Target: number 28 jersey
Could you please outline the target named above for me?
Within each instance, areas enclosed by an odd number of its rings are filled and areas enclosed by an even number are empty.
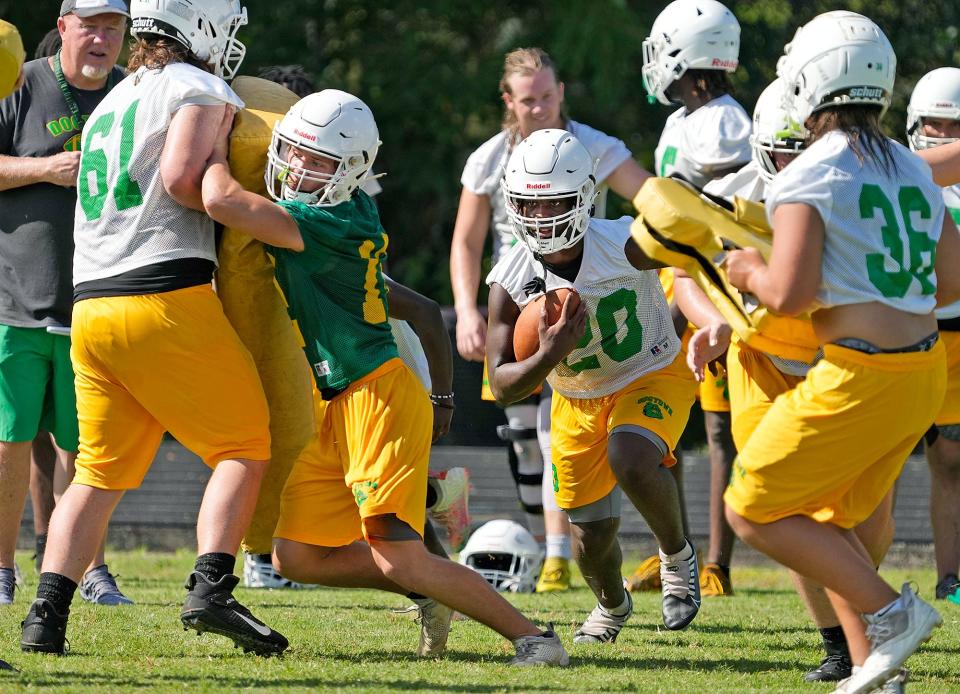
[[[584,237],[581,267],[573,284],[547,270],[545,278],[547,290],[573,286],[587,308],[587,326],[584,335],[569,355],[551,371],[547,381],[563,397],[582,399],[602,397],[618,391],[641,376],[669,365],[677,356],[680,346],[656,271],[639,271],[630,264],[623,249],[630,236],[630,216],[615,220],[591,219]],[[535,278],[543,276],[543,266],[525,245],[517,244],[496,265],[486,279],[487,285],[500,284],[521,309],[540,294],[528,292]]]
[[[935,256],[945,211],[942,190],[933,182],[930,168],[924,161],[895,141],[889,140],[893,161],[888,173],[867,152],[862,161],[848,143],[847,136],[839,131],[832,131],[813,144],[774,178],[766,199],[766,211],[771,223],[775,209],[783,203],[804,203],[817,210],[825,226],[821,279],[816,299],[819,308],[876,301],[908,313],[923,314],[933,312],[936,302]]]
[[[183,207],[166,192],[160,174],[160,159],[173,116],[180,108],[191,105],[210,106],[230,104],[242,109],[243,102],[222,79],[184,63],[172,63],[159,70],[141,68],[121,81],[97,106],[84,127],[75,219],[74,285],[112,277],[149,265],[177,259],[200,258],[216,262],[213,222],[205,213]]]

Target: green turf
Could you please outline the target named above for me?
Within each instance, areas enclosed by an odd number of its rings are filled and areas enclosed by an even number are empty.
[[[757,691],[830,692],[831,686],[803,684],[801,674],[819,660],[818,637],[806,618],[783,570],[767,566],[736,568],[736,597],[706,599],[700,616],[688,630],[676,634],[659,627],[659,595],[636,595],[634,617],[615,645],[600,647],[571,646],[573,629],[595,604],[582,582],[564,595],[517,595],[511,600],[535,620],[554,622],[572,657],[569,669],[512,669],[505,665],[512,652],[507,642],[474,622],[455,622],[445,659],[424,661],[413,658],[418,629],[410,617],[389,611],[406,603],[400,596],[357,590],[238,591],[238,598],[289,638],[292,645],[285,658],[265,659],[241,654],[223,637],[182,632],[178,619],[183,580],[193,561],[188,553],[110,552],[111,568],[121,575],[120,583],[138,605],[115,609],[75,603],[68,632],[72,653],[64,658],[20,654],[19,629],[37,580],[26,554],[19,558],[29,584],[12,607],[0,607],[0,657],[18,667],[20,673],[0,672],[0,692],[43,691],[78,691],[94,687],[101,691],[174,690],[229,691],[245,689],[306,690],[491,692],[618,691],[706,693]],[[910,693],[960,691],[960,606],[938,603],[945,622],[932,641],[908,662],[911,672]],[[885,571],[885,576],[896,585],[908,578],[917,581],[924,597],[933,594],[933,571]]]

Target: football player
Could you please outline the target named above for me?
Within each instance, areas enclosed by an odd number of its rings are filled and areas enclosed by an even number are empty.
[[[520,48],[506,54],[500,88],[506,111],[502,129],[469,156],[461,178],[463,187],[450,250],[450,270],[457,319],[456,330],[458,351],[465,360],[483,361],[487,323],[477,306],[484,244],[489,230],[493,235],[493,265],[516,243],[499,190],[504,165],[518,143],[533,132],[546,128],[563,128],[573,133],[599,162],[595,173],[599,189],[596,215],[603,218],[607,187],[631,200],[649,174],[639,167],[622,141],[569,118],[564,110],[564,85],[550,56],[540,48]],[[546,385],[538,401],[533,398],[504,407],[508,424],[498,430],[506,442],[520,502],[526,513],[527,527],[540,542],[546,541],[546,559],[537,588],[538,592],[562,591],[569,587],[570,531],[569,522],[557,506],[550,480],[550,389]],[[485,387],[484,399],[493,399]]]
[[[183,626],[225,635],[247,651],[273,655],[287,649],[287,639],[256,618],[233,597],[235,555],[251,515],[270,452],[267,404],[252,360],[228,322],[211,283],[216,262],[213,223],[204,213],[199,184],[225,114],[244,104],[223,80],[235,74],[245,50],[235,37],[247,14],[236,0],[133,0],[131,7],[133,46],[128,76],[103,99],[86,123],[78,184],[72,341],[80,431],[80,450],[74,479],[52,519],[44,564],[36,599],[23,625],[21,647],[26,651],[63,653],[69,607],[77,581],[105,531],[107,521],[125,490],[139,487],[167,430],[213,468],[198,517],[198,558],[186,585],[189,592],[180,615]]]
[[[737,69],[740,43],[740,26],[732,12],[716,0],[674,0],[658,15],[643,46],[644,55],[643,80],[650,102],[681,106],[668,117],[655,152],[656,172],[658,176],[677,176],[701,188],[708,182],[740,169],[750,160],[751,118],[731,95],[728,75]],[[722,373],[710,375],[699,385],[699,397],[704,416],[711,468],[710,542],[701,578],[703,595],[730,595],[733,590],[729,572],[735,536],[723,517],[722,493],[727,481],[735,452],[730,431],[730,408],[726,376]],[[650,557],[637,568],[629,579],[631,590],[656,589],[659,578],[657,557]],[[682,489],[682,465],[672,468]],[[670,289],[670,275],[668,270],[664,276],[666,288]],[[684,340],[688,340],[691,331],[686,330]]]
[[[429,553],[422,542],[432,417],[431,400],[417,378],[399,358],[389,325],[386,290],[381,269],[388,241],[371,198],[358,189],[374,160],[380,144],[372,111],[357,97],[337,90],[325,90],[300,100],[275,127],[266,170],[266,185],[276,204],[245,190],[232,178],[226,159],[230,118],[225,118],[203,182],[203,203],[212,218],[264,241],[276,262],[275,276],[304,341],[304,350],[323,403],[317,414],[317,433],[298,459],[284,489],[274,548],[274,563],[280,574],[305,583],[376,588],[407,595],[419,604],[424,622],[418,654],[434,656],[444,652],[453,608],[488,625],[513,642],[517,650],[513,665],[567,665],[568,657],[555,633],[541,630],[510,606],[475,572]],[[444,403],[443,393],[431,399]]]
[[[612,221],[590,217],[597,189],[593,156],[574,134],[560,129],[537,130],[518,145],[510,156],[501,186],[507,215],[518,243],[505,254],[486,278],[490,287],[487,351],[491,387],[498,400],[506,404],[524,399],[546,378],[554,391],[551,408],[553,487],[559,506],[567,512],[573,526],[579,567],[599,603],[574,635],[575,644],[613,642],[632,613],[632,600],[621,579],[621,552],[617,538],[622,490],[648,522],[659,543],[663,593],[662,618],[667,629],[683,629],[696,617],[700,602],[696,556],[683,531],[676,481],[665,467],[676,462],[671,454],[685,425],[694,397],[663,291],[651,264],[630,238],[630,217]],[[573,287],[582,299],[577,307],[567,299],[557,322],[549,327],[541,317],[538,352],[518,363],[513,348],[513,332],[522,308],[544,292],[561,287]]]
[[[946,387],[945,349],[938,338],[933,310],[937,301],[958,298],[958,281],[943,271],[957,263],[960,239],[927,168],[904,147],[882,135],[880,119],[891,100],[897,59],[887,38],[873,21],[850,11],[821,14],[799,30],[778,63],[788,115],[810,142],[802,155],[776,177],[767,194],[767,214],[775,231],[769,263],[754,249],[732,250],[725,260],[729,282],[775,311],[792,315],[811,309],[815,331],[825,353],[799,384],[776,399],[739,453],[725,498],[728,519],[742,540],[825,587],[847,638],[854,670],[838,691],[867,693],[890,678],[942,621],[936,611],[905,584],[899,594],[877,574],[875,564],[851,528],[870,516],[887,495],[910,452],[937,415]]]
[[[926,453],[931,472],[931,523],[933,528],[938,580],[935,592],[936,599],[949,599],[960,604],[960,518],[957,513],[960,503],[960,391],[960,302],[936,309],[938,328],[947,351],[948,369],[947,396],[930,432],[926,436]],[[960,137],[960,68],[940,67],[924,75],[915,86],[907,109],[907,135],[910,146],[914,151],[923,151],[958,141]],[[943,195],[947,210],[955,222],[960,222],[960,185],[943,187]]]

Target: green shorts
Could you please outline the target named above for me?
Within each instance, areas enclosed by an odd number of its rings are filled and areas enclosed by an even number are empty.
[[[58,446],[66,451],[76,451],[78,447],[78,423],[73,369],[70,358],[70,336],[49,334],[45,328],[26,328],[0,325],[0,441],[7,442],[31,441],[40,430],[49,431],[54,437]]]

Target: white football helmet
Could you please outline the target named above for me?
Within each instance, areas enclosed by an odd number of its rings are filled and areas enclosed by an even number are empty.
[[[501,184],[506,210],[514,235],[537,255],[547,255],[573,246],[581,239],[587,229],[597,191],[595,172],[596,164],[586,147],[569,132],[559,129],[537,130],[516,146],[509,158]],[[523,211],[524,201],[569,201],[573,206],[553,216],[524,216]]]
[[[960,69],[952,67],[941,67],[929,72],[919,80],[913,90],[907,110],[907,135],[911,149],[917,151],[953,142],[958,138],[937,138],[923,135],[923,118],[932,118],[950,120],[960,120]]]
[[[750,139],[753,159],[760,168],[760,175],[764,182],[769,185],[778,171],[771,153],[797,154],[802,151],[806,143],[804,136],[791,126],[791,122],[784,108],[783,81],[778,77],[762,92],[757,101],[753,117],[753,129]]]
[[[131,33],[135,38],[145,34],[157,34],[174,39],[186,46],[197,58],[211,64],[216,75],[228,81],[235,75],[245,55],[246,47],[235,38],[238,29],[247,23],[247,11],[238,0],[130,0]]]
[[[502,592],[534,592],[544,558],[544,552],[528,530],[516,522],[504,518],[485,523],[472,534],[459,556],[460,563],[478,572],[496,590]]]
[[[716,0],[674,0],[662,10],[653,23],[649,36],[642,43],[644,63],[642,69],[643,81],[650,103],[657,101],[667,106],[673,102],[665,95],[668,87],[690,69],[722,70],[728,72],[735,71],[738,65],[741,28],[736,18],[728,8]]]
[[[357,97],[339,90],[329,89],[306,96],[296,103],[274,127],[265,175],[267,191],[276,200],[298,200],[307,204],[324,207],[336,205],[348,200],[366,176],[376,157],[380,143],[377,126],[370,108]],[[337,167],[333,174],[322,173],[288,163],[290,147],[294,147],[337,161]],[[307,181],[322,184],[314,191],[308,192],[301,190]]]
[[[785,53],[778,61],[777,74],[784,82],[786,110],[797,131],[806,135],[804,123],[812,113],[829,106],[863,104],[876,104],[884,113],[891,101],[896,69],[896,55],[888,39],[880,28],[869,18],[853,12],[840,10],[821,14],[797,30],[793,40],[785,46]]]

